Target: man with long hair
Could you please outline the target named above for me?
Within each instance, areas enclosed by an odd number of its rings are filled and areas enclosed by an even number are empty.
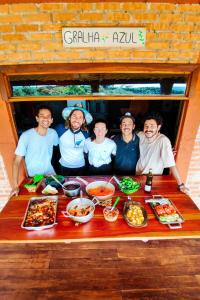
[[[61,157],[59,161],[61,168],[61,174],[65,176],[70,176],[83,175],[85,170],[85,162],[83,150],[86,138],[88,138],[88,134],[87,125],[92,121],[92,117],[88,111],[81,107],[66,107],[62,113],[63,118],[66,120],[64,125],[60,125],[57,129],[58,134],[60,139],[59,140],[59,145]]]

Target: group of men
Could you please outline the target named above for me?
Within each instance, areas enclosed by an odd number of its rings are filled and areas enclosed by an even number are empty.
[[[53,122],[53,117],[51,109],[46,106],[41,106],[36,113],[37,127],[25,131],[20,137],[15,153],[15,158],[13,164],[13,187],[10,195],[17,195],[19,191],[19,185],[18,181],[20,164],[24,156],[28,175],[32,177],[36,174],[56,174],[51,163],[53,152],[53,148],[59,144],[61,157],[59,161],[64,175],[80,175],[85,167],[85,163],[83,149],[85,140],[88,137],[87,126],[92,120],[91,116],[85,109],[77,107],[64,109],[63,113],[63,117],[66,121],[65,125],[58,128],[57,133],[54,129],[49,128]],[[117,146],[116,154],[113,161],[115,174],[126,175],[135,175],[147,174],[151,168],[154,175],[159,175],[163,173],[164,168],[170,168],[172,174],[175,178],[179,189],[183,192],[187,192],[188,190],[183,183],[175,163],[172,147],[170,141],[165,135],[160,133],[162,125],[162,118],[157,114],[150,114],[144,120],[143,132],[134,133],[135,125],[135,121],[133,117],[130,113],[126,113],[120,120],[120,134],[112,137]]]

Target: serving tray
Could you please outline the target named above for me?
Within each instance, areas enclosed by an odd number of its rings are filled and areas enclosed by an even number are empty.
[[[131,200],[129,200],[124,203],[123,214],[123,216],[126,222],[129,226],[139,228],[143,227],[147,225],[147,213],[145,209],[141,203]],[[135,210],[133,209],[135,208],[139,209],[140,214],[142,214],[143,220],[141,223],[134,222],[135,217],[134,216],[135,212],[131,210]],[[136,218],[140,216],[138,214],[138,216]],[[130,213],[130,217],[129,215]]]
[[[42,197],[34,197],[29,200],[21,227],[22,228],[28,230],[40,230],[47,229],[53,227],[56,223],[56,218],[58,201],[58,197],[56,196],[46,196]]]
[[[181,225],[184,221],[184,219],[174,204],[170,199],[166,198],[163,197],[159,195],[160,196],[155,195],[157,196],[153,196],[153,198],[145,200],[145,202],[150,204],[151,207],[158,220],[161,224],[168,225],[170,229],[177,229],[182,227],[182,225]]]

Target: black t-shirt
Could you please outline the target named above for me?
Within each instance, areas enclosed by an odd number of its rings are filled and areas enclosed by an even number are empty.
[[[135,173],[136,165],[139,158],[139,137],[135,134],[133,134],[133,139],[128,143],[127,143],[123,140],[122,135],[117,135],[112,138],[115,142],[117,146],[117,150],[116,155],[114,161],[114,170],[115,174],[124,175],[134,175]]]

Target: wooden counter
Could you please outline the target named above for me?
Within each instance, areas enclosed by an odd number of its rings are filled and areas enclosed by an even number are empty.
[[[39,242],[64,242],[68,243],[72,242],[95,241],[122,240],[142,240],[144,241],[156,239],[200,238],[200,214],[199,210],[191,199],[186,195],[178,191],[176,183],[172,176],[154,176],[152,193],[147,193],[143,191],[143,187],[145,179],[145,176],[137,176],[136,179],[141,183],[142,187],[139,191],[130,195],[134,200],[139,202],[144,205],[148,215],[148,223],[146,227],[140,228],[129,227],[122,216],[123,203],[127,200],[127,196],[121,192],[115,182],[116,191],[113,200],[119,195],[121,199],[118,205],[120,212],[119,218],[116,222],[112,223],[105,221],[102,213],[103,207],[98,205],[96,207],[93,219],[87,223],[76,226],[74,222],[62,215],[61,211],[65,210],[67,203],[72,199],[63,195],[62,188],[59,192],[59,197],[57,219],[58,224],[52,228],[40,231],[29,231],[21,228],[21,226],[29,199],[36,196],[41,196],[42,185],[39,189],[37,193],[28,193],[22,186],[20,196],[11,198],[3,210],[0,215],[0,243],[22,243],[26,242],[30,243]],[[171,229],[167,226],[159,223],[151,209],[149,204],[145,204],[145,199],[151,198],[153,195],[161,195],[170,199],[176,206],[185,220],[180,229]],[[89,182],[96,180],[108,180],[109,177],[99,177],[82,177]],[[85,196],[85,191],[84,184],[81,184],[83,189]],[[67,180],[76,178],[69,177]]]

